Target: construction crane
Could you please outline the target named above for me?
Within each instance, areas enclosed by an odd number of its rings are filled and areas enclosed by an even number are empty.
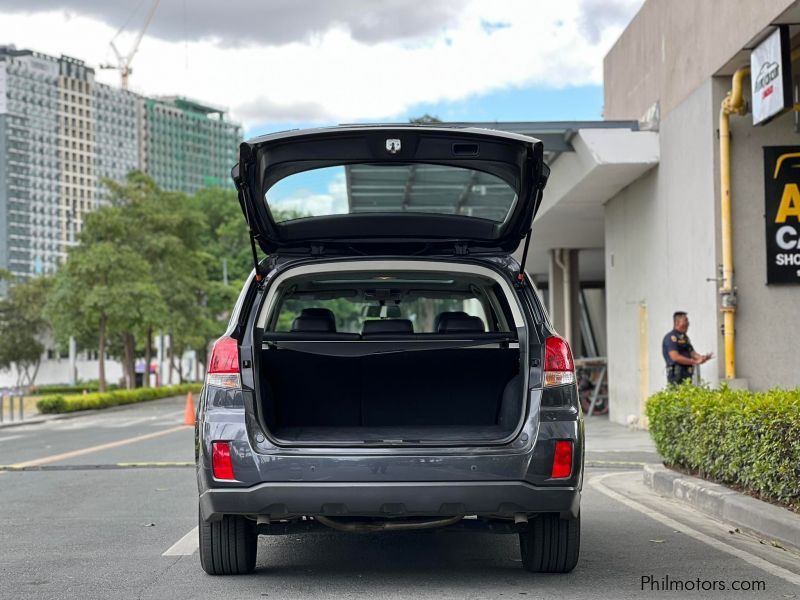
[[[129,53],[125,56],[122,55],[115,44],[115,40],[125,28],[125,24],[110,41],[110,45],[117,59],[117,65],[112,65],[108,64],[100,65],[100,69],[116,69],[120,71],[122,89],[127,90],[128,86],[129,77],[132,72],[131,64],[142,40],[144,34],[152,19],[159,4],[160,0],[155,0],[146,16],[144,24],[139,32]]]

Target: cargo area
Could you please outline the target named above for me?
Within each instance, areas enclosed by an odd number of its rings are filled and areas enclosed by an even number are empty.
[[[293,442],[452,442],[486,442],[507,437],[517,425],[520,415],[522,394],[518,350],[499,348],[464,348],[445,350],[422,350],[354,357],[325,356],[290,350],[266,350],[262,354],[263,413],[270,432],[278,439]]]
[[[256,336],[262,348],[257,360],[259,379],[259,407],[262,426],[276,443],[301,445],[416,444],[464,445],[501,442],[519,426],[527,398],[518,335],[521,317],[512,310],[502,284],[490,272],[400,271],[385,268],[380,271],[323,273],[289,278],[278,285],[272,304]]]

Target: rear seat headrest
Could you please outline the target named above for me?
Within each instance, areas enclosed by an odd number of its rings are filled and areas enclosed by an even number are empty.
[[[313,307],[303,309],[298,317],[293,320],[291,331],[296,332],[325,332],[332,333],[336,332],[335,316],[331,310],[324,308],[317,308]]]
[[[385,334],[413,334],[413,327],[412,322],[408,319],[377,319],[375,320],[365,320],[363,326],[362,335]]]
[[[435,317],[433,326],[433,330],[437,332],[439,331],[439,327],[442,319],[451,317],[456,316],[469,316],[466,312],[462,311],[445,311],[440,313]]]
[[[482,333],[485,331],[483,322],[478,316],[461,315],[457,314],[445,315],[443,314],[438,326],[437,333]]]
[[[334,314],[330,309],[318,307],[311,307],[302,309],[300,316],[323,317],[328,320],[331,324],[332,330],[335,331],[336,329],[336,320]]]

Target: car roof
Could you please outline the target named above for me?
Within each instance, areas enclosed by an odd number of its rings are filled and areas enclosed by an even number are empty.
[[[457,130],[463,132],[531,143],[540,142],[537,138],[521,134],[493,129],[465,126],[456,126],[444,124],[429,123],[421,124],[399,124],[386,123],[382,124],[352,124],[306,129],[293,129],[265,134],[248,140],[244,143],[253,145],[285,139],[297,138],[335,132],[359,132],[384,129],[418,131],[436,131]]]

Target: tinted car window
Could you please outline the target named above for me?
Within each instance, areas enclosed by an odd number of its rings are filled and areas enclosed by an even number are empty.
[[[354,164],[328,167],[299,172],[280,180],[266,192],[265,199],[275,222],[283,222],[302,218],[341,214],[364,213],[380,214],[405,213],[451,214],[488,220],[500,223],[507,219],[518,197],[511,185],[496,176],[476,170],[445,165],[425,164]]]

